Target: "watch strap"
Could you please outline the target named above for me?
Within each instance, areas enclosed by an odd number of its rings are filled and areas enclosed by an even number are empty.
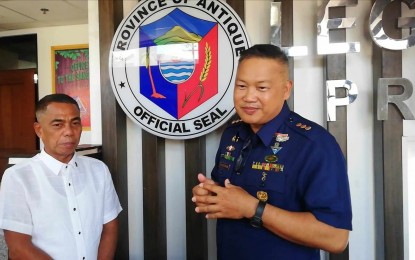
[[[250,224],[255,227],[262,227],[262,216],[267,202],[259,200],[255,213],[255,214],[250,220]]]

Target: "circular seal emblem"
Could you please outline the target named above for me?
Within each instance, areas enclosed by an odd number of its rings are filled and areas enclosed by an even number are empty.
[[[130,119],[152,134],[169,139],[188,139],[201,136],[215,130],[229,119],[234,113],[233,100],[232,96],[235,76],[240,53],[249,47],[249,41],[244,25],[236,13],[224,2],[216,0],[145,0],[140,2],[120,24],[114,36],[110,50],[109,71],[112,89],[119,104]]]

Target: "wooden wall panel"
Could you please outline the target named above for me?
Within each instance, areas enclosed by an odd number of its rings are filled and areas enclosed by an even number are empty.
[[[102,121],[102,154],[103,160],[107,165],[112,175],[115,187],[124,210],[119,214],[119,232],[116,259],[129,259],[128,221],[128,201],[127,178],[127,160],[126,131],[126,115],[119,106],[113,94],[109,78],[108,67],[108,60],[110,47],[115,31],[123,17],[123,2],[116,0],[102,0],[98,2],[99,20],[100,67],[101,87]]]
[[[294,41],[293,40],[293,12],[294,12],[293,7],[293,0],[286,0],[282,1],[274,0],[274,2],[281,2],[281,40],[281,45],[284,47],[289,47],[293,46]],[[290,79],[294,81],[294,61],[293,57],[289,58]],[[294,99],[295,87],[291,90],[291,95],[287,102],[287,103],[292,110],[294,110]]]
[[[142,130],[142,141],[143,180],[143,208],[144,242],[144,259],[156,259],[158,260],[167,259],[167,245],[166,222],[166,204],[165,151],[165,139],[156,136]]]
[[[390,104],[388,108],[389,112],[388,119],[380,122],[375,122],[375,169],[375,188],[377,196],[376,207],[379,239],[376,244],[378,259],[404,259],[403,223],[402,162],[402,150],[403,118],[401,114],[394,105]],[[379,78],[398,78],[402,77],[402,52],[383,49],[373,44],[374,59],[376,67],[374,67],[374,93],[377,94],[377,82]],[[401,39],[401,30],[396,27],[396,19],[401,16],[401,1],[393,1],[384,11],[383,16],[385,31],[389,36],[397,39]],[[400,86],[393,86],[389,88],[389,94],[400,94],[402,91]],[[380,216],[379,212],[383,212],[383,216]],[[377,111],[376,104],[374,110]]]
[[[191,200],[193,187],[198,184],[197,173],[206,173],[206,164],[205,160],[206,156],[205,149],[206,151],[206,144],[205,137],[200,137],[185,141],[185,162],[186,160],[185,171],[186,207],[186,241],[187,259],[197,259],[204,260],[208,259],[208,252],[207,221],[203,214],[196,214],[194,210],[195,206]]]
[[[226,3],[234,9],[234,10],[238,15],[244,24],[245,22],[245,4],[243,0],[227,0]]]

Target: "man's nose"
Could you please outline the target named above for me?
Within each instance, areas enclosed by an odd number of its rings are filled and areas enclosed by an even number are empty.
[[[247,88],[247,89],[244,96],[245,101],[255,101],[257,96],[256,97],[256,92],[255,88]]]
[[[74,128],[69,124],[65,126],[64,131],[64,135],[66,136],[75,134],[74,133]]]

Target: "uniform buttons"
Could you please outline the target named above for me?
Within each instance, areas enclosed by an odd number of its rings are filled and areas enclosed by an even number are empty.
[[[79,230],[78,234],[80,235],[81,233]]]
[[[85,258],[86,257],[81,258],[84,260]]]
[[[73,211],[76,211],[76,208],[73,208]]]
[[[66,170],[68,167],[69,166],[65,166]]]
[[[71,183],[67,184],[70,186],[71,186]]]
[[[289,118],[289,122],[293,122],[293,118]]]

